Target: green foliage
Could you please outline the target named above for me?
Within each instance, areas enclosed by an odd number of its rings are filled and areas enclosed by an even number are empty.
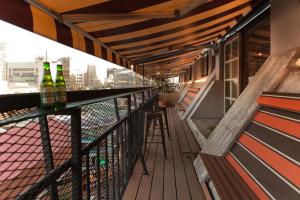
[[[155,81],[156,85],[158,86],[161,93],[164,93],[168,91],[168,84],[170,83],[169,79],[168,79],[161,77],[159,79],[158,77]]]

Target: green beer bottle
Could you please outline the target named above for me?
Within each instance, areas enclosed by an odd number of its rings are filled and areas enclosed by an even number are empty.
[[[49,62],[45,62],[43,63],[44,69],[43,78],[40,85],[41,103],[42,108],[49,108],[53,107],[55,102],[54,95],[54,83],[51,76],[50,68],[50,64]]]
[[[66,86],[63,74],[63,69],[61,64],[58,64],[57,66],[57,70],[55,86],[55,103],[57,107],[64,106],[66,103]]]

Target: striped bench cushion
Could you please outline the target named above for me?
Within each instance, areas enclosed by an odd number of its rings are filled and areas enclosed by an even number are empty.
[[[257,200],[256,194],[252,191],[235,170],[225,158],[201,153],[202,160],[206,167],[211,179],[212,179],[220,196],[222,200],[241,200],[245,199],[250,200]]]
[[[175,106],[175,108],[179,111],[185,111],[186,109],[186,107],[181,103],[177,103]]]
[[[189,92],[198,93],[200,89],[201,88],[192,88],[192,87],[188,89]]]
[[[185,106],[186,107],[187,107],[191,104],[193,99],[187,96],[185,96],[182,102]]]
[[[261,199],[300,199],[300,95],[276,93],[263,93],[256,101],[262,106],[257,112],[232,149],[226,156],[226,158],[236,171],[243,179],[257,196]]]
[[[182,101],[181,104],[184,104],[181,106],[187,108],[192,102],[194,98],[200,90],[200,88],[189,88]]]
[[[259,199],[300,199],[300,95],[276,93],[264,93],[256,100],[261,106],[250,123],[243,132],[231,150],[226,156],[226,159],[254,193],[256,194]]]

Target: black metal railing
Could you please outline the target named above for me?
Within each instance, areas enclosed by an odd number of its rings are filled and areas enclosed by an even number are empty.
[[[24,109],[18,115],[6,118],[0,121],[0,199],[49,199],[53,200],[60,199],[121,199],[138,157],[142,157],[140,150],[143,144],[144,114],[146,108],[151,106],[157,94],[157,89],[147,89],[133,92],[67,104],[66,107],[55,110]]]

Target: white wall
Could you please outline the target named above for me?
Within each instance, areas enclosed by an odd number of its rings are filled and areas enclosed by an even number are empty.
[[[300,0],[272,0],[271,11],[271,54],[274,55],[289,49],[293,49],[300,46]]]

